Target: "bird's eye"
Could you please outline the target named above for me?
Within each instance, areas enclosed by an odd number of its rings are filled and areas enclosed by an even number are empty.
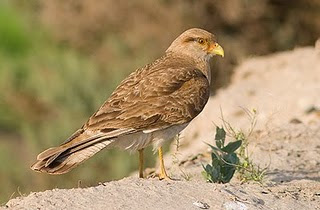
[[[198,41],[199,44],[204,44],[205,42],[205,40],[201,38],[199,38]]]

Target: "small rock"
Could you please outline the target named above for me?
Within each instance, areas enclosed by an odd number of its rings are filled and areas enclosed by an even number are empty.
[[[302,123],[302,121],[296,118],[294,118],[290,120],[290,123],[294,124],[298,124]]]
[[[206,203],[201,201],[197,201],[192,204],[202,209],[208,209],[211,207]]]

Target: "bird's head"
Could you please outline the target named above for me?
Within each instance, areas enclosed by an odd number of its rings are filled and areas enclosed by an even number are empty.
[[[222,47],[218,44],[216,39],[214,35],[209,32],[205,30],[196,28],[192,28],[184,32],[178,37],[174,40],[166,52],[171,52],[176,53],[183,54],[187,55],[196,59],[200,59],[209,60],[212,56],[217,55],[224,57],[224,51]]]

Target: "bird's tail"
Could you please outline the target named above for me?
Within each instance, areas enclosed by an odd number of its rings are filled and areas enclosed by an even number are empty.
[[[66,173],[101,150],[111,145],[114,140],[115,135],[108,135],[100,133],[93,135],[88,135],[86,131],[80,130],[73,135],[63,144],[57,147],[50,148],[44,151],[37,156],[37,160],[31,167],[31,169],[36,171],[49,173],[50,174],[62,174]]]

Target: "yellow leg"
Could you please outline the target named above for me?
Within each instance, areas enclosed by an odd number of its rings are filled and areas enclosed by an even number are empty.
[[[158,150],[159,157],[160,167],[160,171],[159,178],[160,180],[165,179],[170,179],[167,174],[165,169],[163,157],[163,151],[161,146]]]
[[[144,173],[144,158],[143,153],[144,149],[138,150],[139,152],[139,178],[144,178],[143,171]]]

